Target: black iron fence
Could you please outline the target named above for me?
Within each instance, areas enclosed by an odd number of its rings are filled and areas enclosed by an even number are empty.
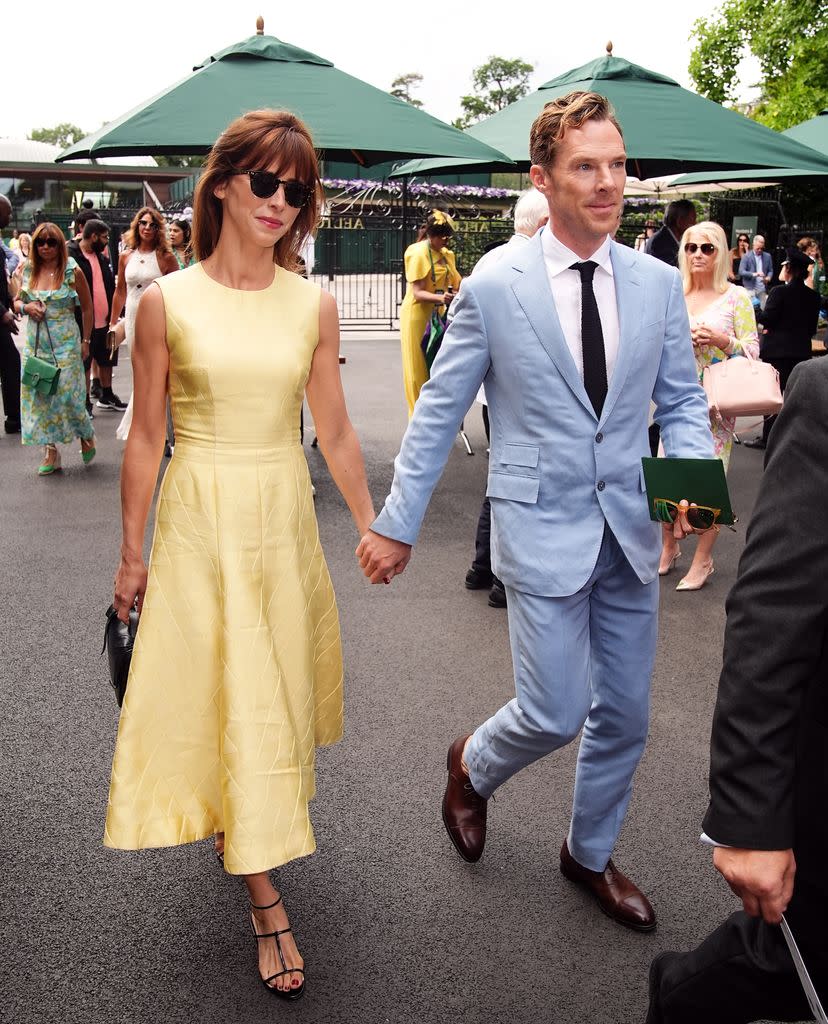
[[[343,328],[389,330],[396,327],[406,286],[403,269],[404,244],[411,244],[416,238],[416,217],[404,240],[400,218],[350,212],[345,214],[334,213],[324,218],[315,242],[312,279],[335,295]],[[478,216],[470,219],[458,215],[456,233],[448,245],[455,254],[459,272],[466,276],[490,243],[507,240],[512,232],[512,220]]]

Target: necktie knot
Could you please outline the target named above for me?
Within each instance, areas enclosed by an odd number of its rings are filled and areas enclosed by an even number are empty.
[[[598,265],[595,261],[585,261],[573,264],[569,269],[578,271],[583,282],[591,282]]]

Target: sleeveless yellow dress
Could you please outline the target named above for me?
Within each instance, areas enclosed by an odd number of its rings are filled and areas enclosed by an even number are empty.
[[[180,845],[225,831],[225,869],[233,875],[260,872],[313,852],[315,845],[307,807],[315,791],[314,746],[337,742],[342,733],[342,663],[338,616],[332,586],[319,541],[308,469],[299,436],[300,407],[318,337],[319,288],[278,267],[272,286],[259,292],[224,288],[197,265],[158,280],[164,298],[170,361],[169,388],[177,444],[159,493],[148,583],[115,749],[104,842],[109,847],[128,849]]]

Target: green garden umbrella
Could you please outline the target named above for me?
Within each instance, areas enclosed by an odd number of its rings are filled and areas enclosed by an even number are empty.
[[[260,18],[257,34],[206,59],[193,73],[64,151],[57,160],[116,155],[155,154],[205,154],[228,123],[243,112],[260,108],[288,109],[306,122],[323,158],[353,161],[365,166],[400,157],[433,156],[508,161],[502,153],[405,102],[335,68],[330,61],[264,34]]]
[[[828,109],[824,109],[816,116],[786,130],[782,134],[823,154],[828,154]]]
[[[825,183],[828,178],[828,168],[822,171],[812,171],[799,168],[754,168],[721,172],[700,172],[678,176],[671,181],[671,188],[678,191],[721,191],[729,189],[746,189],[776,185],[809,183]]]
[[[467,133],[508,155],[521,171],[529,168],[529,134],[531,125],[546,103],[573,90],[594,91],[609,97],[622,126],[628,155],[628,173],[641,180],[697,171],[767,167],[828,171],[828,156],[679,86],[673,79],[611,55],[612,44],[608,44],[606,56],[550,80],[532,93],[469,128]],[[447,161],[429,160],[408,163],[395,169],[395,176],[433,173],[448,166]]]

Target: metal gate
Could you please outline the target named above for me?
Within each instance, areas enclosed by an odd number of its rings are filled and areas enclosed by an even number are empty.
[[[406,288],[403,270],[403,250],[417,238],[416,221],[404,240],[399,218],[348,213],[340,216],[334,214],[324,219],[317,235],[311,279],[335,295],[343,329],[392,331],[398,326],[399,310]],[[458,230],[449,243],[456,256],[458,269],[463,276],[467,275],[486,248],[509,238],[513,230],[511,219],[464,216],[459,209],[456,213]]]

